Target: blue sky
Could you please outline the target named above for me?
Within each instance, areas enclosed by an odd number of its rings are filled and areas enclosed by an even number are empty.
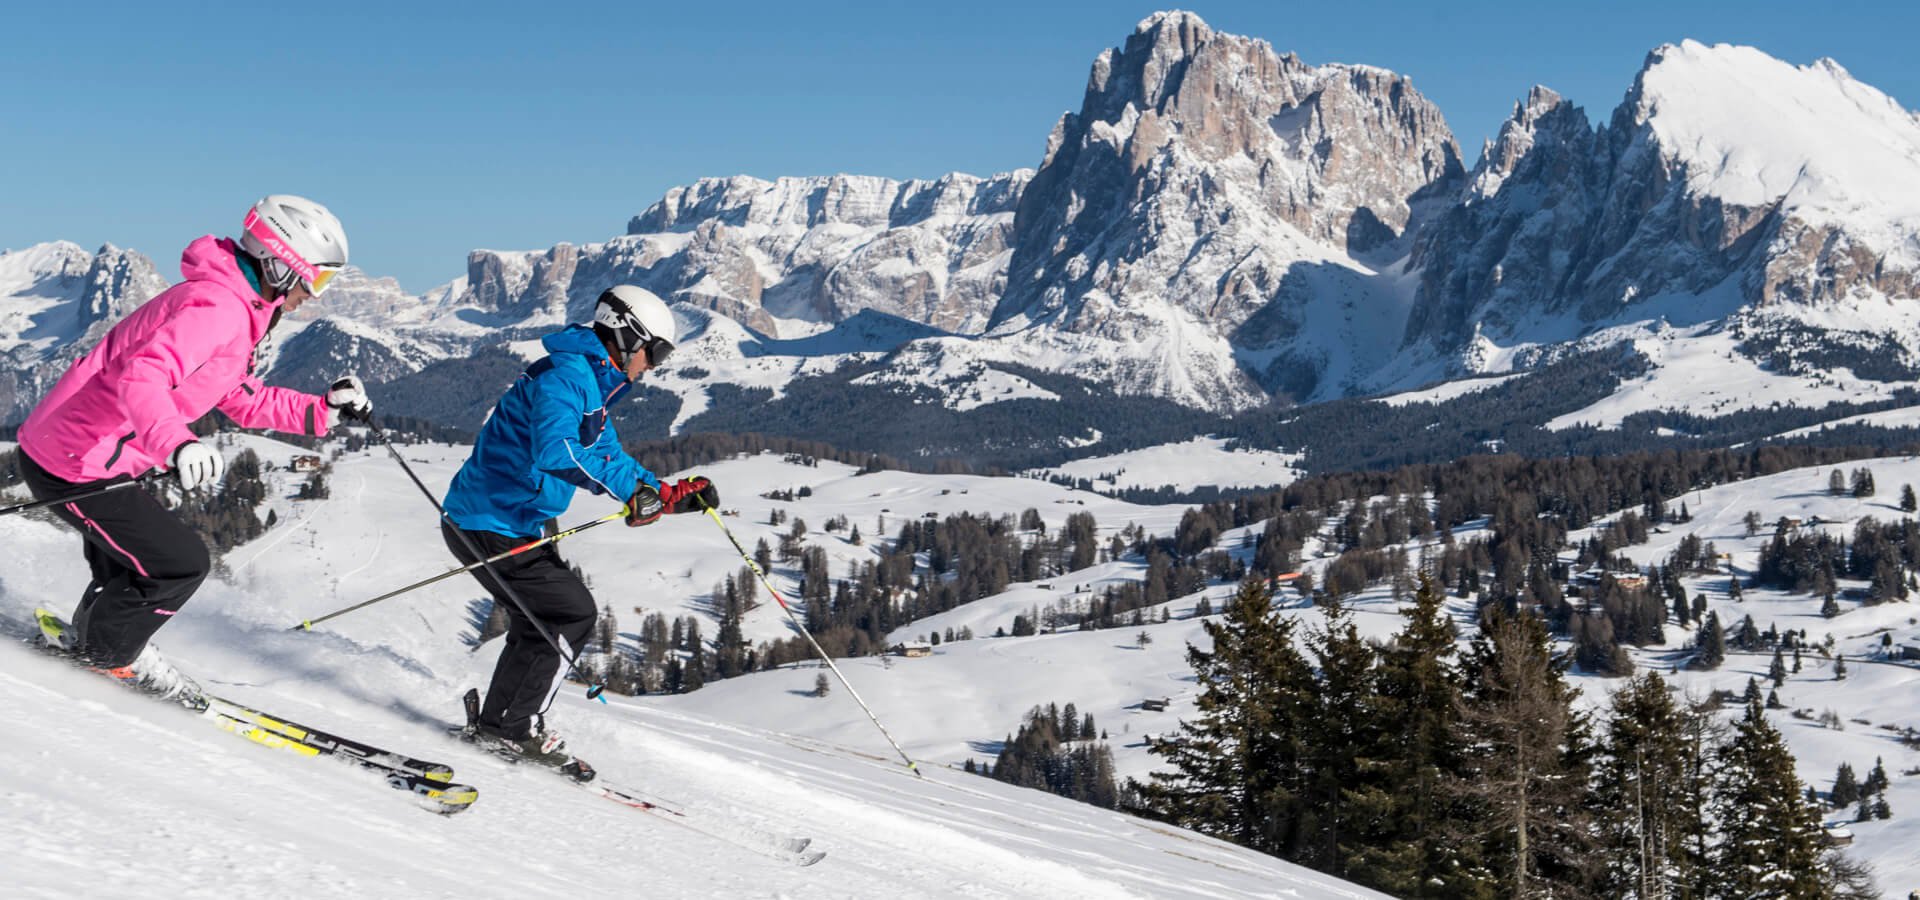
[[[1152,4],[982,1],[939,5],[708,3],[52,4],[6,13],[0,50],[0,249],[65,238],[91,248],[107,242],[144,251],[174,278],[178,249],[200,233],[232,233],[251,200],[267,192],[303,193],[330,205],[348,227],[356,264],[419,292],[464,273],[467,249],[523,249],[609,238],[668,188],[703,176],[858,174],[929,178],[954,170],[984,175],[1039,163],[1048,131],[1061,112],[1078,108],[1091,60],[1159,6]],[[1361,62],[1400,71],[1440,106],[1470,162],[1531,84],[1548,84],[1602,120],[1619,101],[1649,48],[1683,38],[1749,44],[1799,65],[1826,55],[1911,108],[1920,105],[1920,68],[1910,61],[1920,4],[1672,2],[1593,4],[1282,2],[1191,3],[1214,29],[1259,37],[1312,63]]]

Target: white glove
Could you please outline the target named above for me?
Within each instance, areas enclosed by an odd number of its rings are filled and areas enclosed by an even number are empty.
[[[361,381],[354,375],[349,374],[341,377],[331,385],[325,397],[326,406],[335,411],[334,421],[339,422],[342,418],[366,421],[370,419],[372,405]]]
[[[224,460],[220,453],[196,440],[180,444],[172,453],[169,462],[182,488],[191,491],[203,486],[209,486],[219,482],[224,472]]]
[[[262,336],[260,340],[255,346],[251,355],[247,374],[257,375],[265,369],[265,364],[272,356],[274,343],[272,333],[268,332]]]

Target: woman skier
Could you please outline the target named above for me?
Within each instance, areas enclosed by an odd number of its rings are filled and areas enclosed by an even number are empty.
[[[627,502],[629,526],[649,525],[665,512],[689,512],[719,505],[717,492],[709,479],[696,477],[666,485],[622,449],[607,412],[645,372],[662,365],[673,351],[676,334],[673,316],[663,301],[643,288],[620,284],[598,297],[592,326],[571,325],[542,339],[548,355],[527,368],[505,393],[481,428],[472,452],[454,478],[444,499],[443,539],[458,560],[469,565],[538,538],[569,505],[578,487]],[[582,781],[592,778],[592,769],[565,752],[564,741],[544,726],[543,715],[559,688],[562,658],[575,658],[597,620],[598,605],[583,582],[550,544],[538,551],[514,556],[473,572],[511,621],[471,738],[504,755],[554,767]]]
[[[160,293],[117,323],[92,350],[72,364],[19,428],[20,468],[35,499],[50,500],[82,494],[165,467],[189,491],[219,483],[225,467],[221,454],[188,428],[215,407],[239,425],[314,436],[325,435],[343,416],[365,418],[372,408],[358,377],[344,375],[322,397],[264,384],[254,374],[267,336],[282,314],[321,294],[348,261],[348,244],[340,223],[323,205],[294,195],[270,195],[258,201],[246,215],[240,240],[202,236],[182,252],[182,282]],[[197,687],[169,664],[148,641],[195,592],[210,569],[209,553],[199,536],[148,492],[126,488],[54,505],[55,514],[81,532],[92,577],[61,642],[82,663],[125,684],[190,705],[203,705]]]

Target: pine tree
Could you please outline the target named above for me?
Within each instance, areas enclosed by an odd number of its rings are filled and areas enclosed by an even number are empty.
[[[1713,896],[1752,898],[1819,898],[1832,896],[1833,872],[1823,857],[1823,840],[1817,811],[1804,801],[1802,787],[1794,772],[1794,761],[1778,731],[1768,721],[1759,704],[1749,704],[1743,718],[1735,723],[1732,738],[1719,750],[1719,769],[1714,797],[1714,812],[1722,833],[1713,855]]]
[[[1584,719],[1570,708],[1576,691],[1566,684],[1559,664],[1553,659],[1545,623],[1528,614],[1506,615],[1493,606],[1462,667],[1465,675],[1459,736],[1465,747],[1465,766],[1452,791],[1482,813],[1455,820],[1480,846],[1487,863],[1482,889],[1496,889],[1516,897],[1586,891],[1599,878],[1588,818],[1587,770],[1591,748]]]
[[[1393,723],[1391,740],[1374,761],[1383,772],[1381,793],[1359,794],[1353,799],[1369,832],[1349,863],[1351,879],[1401,897],[1457,897],[1463,870],[1443,822],[1450,809],[1439,789],[1445,773],[1458,768],[1459,749],[1454,726],[1458,713],[1459,676],[1452,662],[1456,652],[1456,630],[1442,610],[1443,590],[1431,571],[1421,570],[1417,579],[1413,606],[1405,611],[1406,625],[1379,654],[1376,705],[1380,720]]]
[[[1851,495],[1857,498],[1862,498],[1874,495],[1875,491],[1875,483],[1870,469],[1863,467],[1853,471],[1851,482]]]
[[[1786,665],[1781,650],[1776,646],[1774,654],[1769,665],[1768,676],[1775,687],[1781,686],[1786,679],[1787,675]]]
[[[1859,783],[1850,764],[1842,762],[1838,768],[1833,786],[1830,792],[1828,801],[1831,806],[1841,808],[1851,805],[1860,799],[1861,793]]]
[[[1724,663],[1726,651],[1725,636],[1720,624],[1717,612],[1709,612],[1701,624],[1696,640],[1696,654],[1688,666],[1699,669],[1716,669]]]
[[[1883,758],[1876,757],[1876,763],[1862,784],[1861,789],[1862,796],[1871,795],[1884,795],[1890,784],[1884,765]]]
[[[1326,625],[1311,630],[1306,638],[1307,652],[1317,676],[1311,694],[1312,706],[1302,738],[1305,751],[1307,821],[1302,827],[1307,844],[1299,862],[1344,878],[1357,848],[1369,839],[1355,828],[1363,810],[1377,807],[1380,797],[1374,792],[1390,789],[1378,781],[1379,772],[1373,764],[1387,740],[1386,723],[1377,718],[1374,650],[1361,637],[1348,610],[1338,598],[1329,596],[1324,606]]]
[[[1682,897],[1699,876],[1694,850],[1708,843],[1708,826],[1701,813],[1706,793],[1702,752],[1694,740],[1710,717],[1697,708],[1676,704],[1666,683],[1655,673],[1635,677],[1612,698],[1602,756],[1595,772],[1595,804],[1601,812],[1600,831],[1607,865],[1598,892],[1602,897]]]
[[[1309,703],[1304,692],[1312,680],[1305,661],[1293,644],[1293,622],[1273,613],[1270,592],[1260,579],[1248,579],[1227,603],[1222,620],[1202,623],[1213,643],[1206,652],[1189,644],[1187,655],[1199,686],[1196,718],[1183,722],[1175,736],[1152,745],[1149,752],[1165,758],[1167,768],[1151,774],[1149,783],[1136,785],[1145,808],[1171,822],[1275,855],[1284,855],[1298,848],[1302,798],[1300,733]]]
[[[1902,511],[1909,513],[1920,511],[1920,498],[1916,497],[1915,490],[1911,484],[1905,484],[1902,488],[1899,506]]]

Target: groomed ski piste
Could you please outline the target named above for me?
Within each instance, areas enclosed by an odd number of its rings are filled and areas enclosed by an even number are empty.
[[[970,627],[977,639],[939,644],[930,657],[841,659],[840,667],[928,777],[915,780],[836,680],[825,698],[809,696],[822,669],[811,663],[712,683],[690,694],[586,701],[578,685],[564,690],[553,721],[607,780],[657,793],[714,827],[810,837],[827,858],[803,869],[603,801],[542,772],[511,766],[441,738],[440,727],[460,721],[459,691],[485,683],[498,644],[469,649],[477,587],[465,575],[295,634],[288,626],[450,568],[426,502],[378,447],[337,459],[328,501],[288,500],[302,476],[283,471],[298,449],[260,438],[234,438],[275,464],[267,505],[277,524],[224,557],[223,569],[157,641],[169,657],[220,695],[390,749],[450,764],[481,796],[469,813],[437,819],[353,769],[260,748],[7,641],[0,641],[0,701],[28,739],[0,742],[0,835],[25,851],[0,855],[0,884],[24,886],[24,896],[67,896],[105,874],[154,896],[208,895],[239,887],[327,896],[522,896],[529,888],[589,896],[645,890],[661,896],[910,897],[1357,897],[1377,894],[1202,836],[962,773],[964,760],[988,761],[1033,704],[1073,702],[1105,731],[1121,776],[1143,777],[1156,763],[1144,744],[1195,711],[1185,645],[1205,642],[1193,595],[1169,601],[1170,623],[992,639],[1015,617],[1143,576],[1144,563],[1130,557],[1009,590],[896,629],[893,642]],[[1894,818],[1853,825],[1851,808],[1825,815],[1855,837],[1849,853],[1872,864],[1888,897],[1920,886],[1920,753],[1901,746],[1893,729],[1920,726],[1920,665],[1876,660],[1881,633],[1920,647],[1920,603],[1893,603],[1822,618],[1819,599],[1748,587],[1743,603],[1727,598],[1725,574],[1685,579],[1729,627],[1751,613],[1759,628],[1806,628],[1817,645],[1831,632],[1851,671],[1843,682],[1817,653],[1778,691],[1788,709],[1770,713],[1798,758],[1800,779],[1825,792],[1842,761],[1862,775],[1883,757]],[[1102,543],[1128,523],[1171,536],[1185,506],[1139,506],[1030,479],[871,473],[824,461],[812,467],[765,454],[699,468],[720,486],[728,525],[748,547],[789,531],[767,523],[774,507],[808,522],[808,542],[827,550],[837,575],[907,520],[967,511],[1011,516],[1033,507],[1053,529],[1076,511],[1095,515]],[[1689,531],[1715,543],[1737,573],[1750,573],[1779,516],[1792,516],[1848,536],[1861,516],[1895,519],[1901,485],[1920,484],[1920,460],[1902,457],[1841,464],[1872,469],[1879,493],[1863,500],[1826,494],[1832,467],[1801,469],[1685,494],[1693,518],[1622,552],[1643,563],[1663,560]],[[611,524],[561,544],[629,635],[646,612],[709,614],[712,587],[742,564],[705,516],[677,516],[637,531]],[[0,518],[13,562],[0,572],[0,618],[11,628],[41,602],[65,612],[83,584],[76,536],[51,522]],[[1669,676],[1694,697],[1765,679],[1769,656],[1733,654],[1719,670]],[[1362,632],[1382,639],[1400,627],[1399,606],[1382,586],[1351,602]],[[467,448],[414,444],[400,449],[431,487],[445,485]],[[1633,652],[1639,664],[1664,672],[1683,662],[1691,633],[1669,623],[1667,645]],[[776,604],[765,600],[744,625],[753,641],[791,634]],[[1574,673],[1585,706],[1599,711],[1620,681]],[[604,500],[580,496],[563,525],[602,515]],[[840,514],[861,528],[866,546],[823,528]],[[1320,616],[1291,595],[1282,601],[1307,630]],[[1253,524],[1221,535],[1219,546],[1237,554]],[[794,570],[776,563],[773,582],[793,599]],[[803,487],[812,495],[783,503],[758,494]],[[1451,597],[1448,607],[1465,628],[1472,601]],[[1751,509],[1769,524],[1750,538],[1741,519]],[[1790,715],[1833,711],[1841,729]],[[1204,594],[1218,610],[1232,585],[1213,585]],[[1307,548],[1309,570],[1331,562]]]
[[[793,671],[736,679],[729,692],[589,701],[569,684],[551,717],[604,779],[673,801],[706,829],[807,836],[826,859],[805,869],[599,798],[547,772],[510,764],[447,739],[442,728],[460,722],[460,691],[485,684],[499,644],[472,649],[469,603],[482,594],[465,576],[297,634],[289,625],[452,567],[427,503],[379,447],[335,461],[329,500],[289,501],[302,476],[284,470],[298,448],[242,435],[227,450],[251,447],[276,467],[269,478],[274,527],[224,556],[216,573],[155,643],[208,690],[320,729],[449,765],[481,794],[471,811],[439,818],[354,768],[254,745],[182,710],[136,695],[33,649],[24,642],[36,604],[68,613],[86,581],[77,535],[47,518],[0,518],[9,561],[0,574],[0,704],[8,721],[0,764],[0,893],[8,897],[74,897],[109,890],[134,896],[485,897],[568,896],[751,897],[1373,897],[1379,894],[1211,838],[967,774],[933,748],[945,744],[944,712],[967,704],[967,673],[911,696],[887,690],[889,668],[852,660],[847,673],[926,773],[915,779],[874,729],[834,736],[845,716],[863,717],[839,685],[824,699],[790,690]],[[814,482],[867,531],[867,506],[896,523],[910,515],[1045,507],[1050,524],[1088,507],[1111,529],[1130,511],[1152,530],[1171,531],[1180,509],[1135,507],[1025,479],[938,478],[886,472],[852,479],[849,467],[792,465],[769,455],[708,466],[747,546],[771,531],[760,492]],[[741,561],[705,516],[678,516],[638,531],[612,524],[562,546],[629,632],[640,622],[635,606],[681,615]],[[400,448],[431,487],[443,488],[467,448],[423,445]],[[1025,706],[980,716],[994,724],[974,737],[987,742],[1016,725]],[[782,634],[777,605],[755,610],[750,637]],[[583,495],[572,512],[582,519],[605,512]],[[818,529],[833,506],[802,508]]]

